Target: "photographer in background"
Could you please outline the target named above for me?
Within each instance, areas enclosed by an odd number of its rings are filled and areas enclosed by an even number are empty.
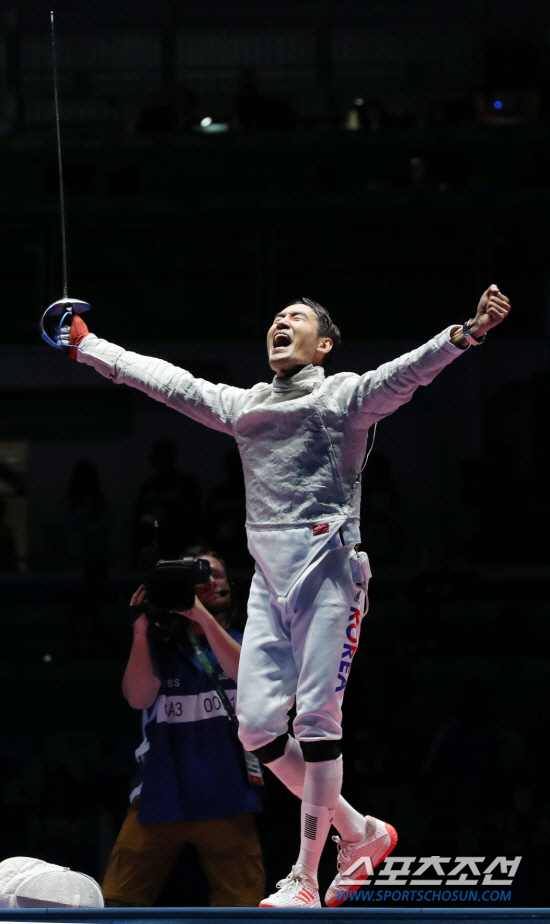
[[[133,625],[133,642],[122,685],[123,694],[132,708],[143,710],[143,741],[135,754],[141,769],[130,796],[131,804],[109,860],[103,884],[106,906],[153,906],[184,846],[193,845],[208,883],[211,906],[256,906],[264,894],[265,877],[253,813],[261,810],[261,775],[246,765],[242,746],[238,740],[234,708],[241,636],[229,628],[231,596],[224,563],[215,552],[199,545],[185,552],[189,556],[208,560],[212,571],[208,581],[195,586],[195,602],[168,631],[158,631],[158,624],[147,618],[146,588],[142,585],[133,595],[130,604],[137,616]]]

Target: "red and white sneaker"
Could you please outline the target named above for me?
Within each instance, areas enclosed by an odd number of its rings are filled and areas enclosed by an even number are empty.
[[[354,893],[369,876],[363,862],[355,871],[352,866],[363,858],[370,857],[373,869],[383,861],[394,849],[398,841],[397,833],[392,826],[370,816],[366,816],[366,830],[372,832],[362,840],[350,842],[342,840],[338,835],[332,838],[338,845],[337,874],[328,889],[325,898],[325,904],[329,907],[334,907],[343,903],[350,893]],[[352,885],[345,885],[348,879],[354,880],[358,884]]]
[[[277,883],[277,891],[260,902],[259,907],[268,908],[287,908],[291,909],[308,908],[321,908],[318,886],[314,885],[307,879],[306,875],[293,866],[289,875]]]

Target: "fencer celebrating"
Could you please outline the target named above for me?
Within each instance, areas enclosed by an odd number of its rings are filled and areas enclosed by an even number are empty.
[[[507,317],[510,302],[494,284],[483,293],[473,320],[450,327],[419,347],[365,374],[341,373],[326,378],[322,364],[341,336],[325,309],[305,297],[278,312],[267,334],[268,361],[275,374],[273,381],[245,389],[206,382],[167,362],[126,351],[91,334],[80,316],[64,319],[57,332],[58,345],[114,382],[128,384],[201,423],[234,436],[240,450],[246,485],[248,544],[257,565],[251,588],[239,670],[237,710],[242,742],[302,801],[300,853],[289,875],[278,884],[278,890],[260,903],[264,907],[303,908],[321,906],[316,875],[321,852],[332,823],[338,832],[338,871],[324,899],[328,907],[342,903],[343,874],[357,859],[370,857],[373,868],[394,848],[398,838],[393,826],[357,812],[341,797],[342,763],[340,752],[342,701],[366,606],[370,570],[365,552],[359,552],[360,477],[370,427],[408,401],[420,385],[426,385],[464,350],[483,341],[487,332]],[[287,712],[295,700],[294,738],[288,734]]]

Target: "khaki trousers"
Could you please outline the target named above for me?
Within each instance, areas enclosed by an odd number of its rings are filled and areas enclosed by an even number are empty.
[[[145,825],[137,817],[138,798],[130,807],[111,854],[102,886],[107,907],[120,906],[151,907],[160,893],[183,847],[191,845],[196,849],[200,863],[208,883],[211,906],[225,907],[256,906],[264,896],[265,877],[260,847],[253,816],[249,814],[242,814],[226,818],[199,822],[171,822]]]

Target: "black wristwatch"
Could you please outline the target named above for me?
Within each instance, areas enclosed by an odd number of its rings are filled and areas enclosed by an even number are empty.
[[[469,330],[469,325],[473,323],[474,319],[470,319],[470,320],[464,323],[462,330],[464,338],[468,344],[468,345],[475,346],[482,344],[485,340],[487,335],[486,333],[479,338],[474,337]]]

